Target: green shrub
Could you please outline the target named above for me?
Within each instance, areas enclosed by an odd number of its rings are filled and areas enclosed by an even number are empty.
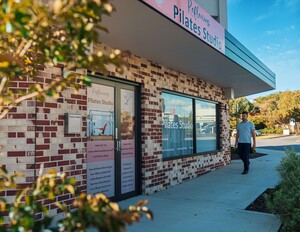
[[[0,232],[10,231],[17,232],[40,232],[45,231],[49,232],[53,231],[78,232],[86,231],[87,228],[94,228],[98,231],[105,232],[113,232],[126,231],[126,226],[139,221],[142,216],[145,215],[152,220],[152,213],[145,205],[148,201],[141,201],[135,206],[131,206],[127,209],[120,209],[118,204],[109,200],[104,194],[88,195],[85,193],[76,193],[76,182],[75,178],[67,178],[64,173],[58,173],[54,170],[50,170],[47,174],[40,175],[32,187],[22,189],[15,181],[15,179],[24,175],[18,174],[9,175],[4,169],[0,168],[0,192],[12,189],[21,189],[15,197],[15,201],[11,203],[6,202],[6,198],[0,198]],[[65,214],[65,218],[58,223],[57,228],[52,229],[51,224],[52,218],[49,214],[49,208],[43,205],[44,200],[50,201]],[[57,201],[58,197],[63,194],[70,194],[74,200],[70,206]],[[8,212],[8,222],[4,224],[3,212]],[[44,213],[44,217],[40,220],[36,220],[36,214]]]
[[[283,132],[283,128],[265,128],[260,131],[264,134],[282,134]]]
[[[296,150],[286,150],[286,155],[278,166],[277,169],[280,175],[281,179],[277,187],[276,187],[274,195],[271,197],[266,197],[267,203],[267,207],[273,212],[279,215],[283,224],[282,231],[292,232],[296,232],[300,231],[300,156],[296,154]]]

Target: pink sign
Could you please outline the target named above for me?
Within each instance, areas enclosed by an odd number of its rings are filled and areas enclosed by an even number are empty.
[[[130,158],[134,158],[135,156],[135,145],[134,140],[121,140],[121,151],[122,159]]]
[[[202,40],[220,52],[225,53],[225,32],[223,27],[216,21],[205,11],[200,7],[200,5],[193,0],[141,0],[158,11],[170,19],[175,22],[183,28]]]
[[[87,162],[98,162],[114,160],[114,141],[88,141],[87,144]]]

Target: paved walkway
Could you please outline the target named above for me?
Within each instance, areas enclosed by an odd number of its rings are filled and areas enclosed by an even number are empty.
[[[196,232],[200,231],[207,232],[277,232],[280,226],[280,221],[275,215],[244,210],[250,203],[269,187],[274,187],[278,182],[279,178],[275,169],[276,165],[279,163],[284,152],[264,149],[257,150],[270,155],[251,160],[250,170],[248,175],[241,175],[242,169],[242,162],[239,160],[233,160],[231,164],[223,168],[199,177],[155,194],[148,196],[140,196],[120,202],[121,207],[127,207],[131,204],[135,204],[140,199],[149,199],[149,208],[154,212],[154,220],[143,219],[140,223],[128,227],[128,232],[154,232],[158,231],[165,232]]]

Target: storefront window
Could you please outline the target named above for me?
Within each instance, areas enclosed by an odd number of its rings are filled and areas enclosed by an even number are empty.
[[[218,150],[218,141],[219,137],[217,135],[218,128],[217,117],[217,103],[207,101],[192,97],[187,97],[166,92],[163,92],[162,96],[163,98],[162,132],[162,153],[164,159],[170,159],[193,155],[194,154],[199,154],[207,152],[212,152]]]
[[[217,126],[216,121],[216,104],[199,100],[196,100],[196,136],[197,140],[196,147],[197,153],[201,153],[204,152],[217,150],[217,135],[216,130]]]
[[[162,93],[163,101],[163,110],[162,129],[163,135],[162,142],[163,158],[170,158],[174,157],[179,156],[189,155],[193,153],[193,99],[189,98],[167,93]]]

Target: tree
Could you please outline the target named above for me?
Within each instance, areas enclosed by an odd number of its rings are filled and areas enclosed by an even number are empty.
[[[230,100],[229,104],[230,110],[230,114],[231,118],[230,121],[230,125],[231,129],[234,129],[239,118],[241,113],[245,111],[247,112],[251,112],[254,108],[253,104],[247,99],[244,97],[240,98],[238,98],[236,99]]]
[[[89,78],[84,75],[76,75],[68,71],[77,69],[88,68],[101,73],[106,73],[106,64],[113,64],[117,66],[117,70],[121,71],[122,60],[120,51],[116,50],[109,54],[104,54],[100,52],[97,54],[93,54],[91,49],[93,42],[97,42],[101,31],[108,31],[101,23],[103,15],[109,16],[114,10],[113,5],[107,0],[56,0],[52,1],[34,0],[0,0],[0,115],[0,119],[6,116],[9,110],[18,105],[23,101],[27,99],[36,98],[39,100],[44,100],[46,95],[58,98],[61,91],[69,85],[76,89],[82,84],[90,84]],[[66,76],[55,76],[49,84],[44,84],[38,83],[38,78],[37,74],[41,66],[59,66],[64,69]],[[24,81],[29,84],[27,89],[13,88],[14,81]],[[79,78],[79,83],[75,80]]]
[[[116,50],[109,54],[100,53],[94,54],[91,49],[94,42],[98,41],[100,33],[107,30],[101,23],[103,15],[110,16],[115,9],[109,0],[55,0],[51,1],[39,0],[0,0],[0,119],[4,118],[10,110],[17,106],[23,101],[34,98],[41,101],[45,100],[46,96],[57,98],[64,89],[70,86],[76,90],[83,84],[90,84],[89,78],[84,75],[79,75],[74,72],[78,69],[88,69],[102,73],[106,73],[106,64],[114,64],[117,71],[121,71],[124,64],[121,51]],[[13,181],[22,174],[8,175],[2,167],[0,173],[0,191],[11,189],[22,189],[16,196],[15,202],[9,203],[2,197],[0,204],[1,211],[9,211],[8,227],[1,225],[0,230],[4,232],[8,229],[14,231],[41,231],[49,228],[50,219],[47,208],[43,207],[43,201],[50,200],[61,210],[66,213],[66,218],[60,224],[60,231],[84,231],[88,226],[93,226],[102,231],[117,231],[124,230],[125,225],[137,221],[144,213],[151,219],[152,213],[144,206],[146,201],[139,202],[137,206],[133,206],[126,210],[120,210],[118,204],[112,202],[102,194],[94,196],[83,193],[76,193],[76,181],[72,178],[67,178],[64,174],[58,173],[53,170],[46,174],[40,174],[36,182],[24,189]],[[63,70],[64,76],[57,75],[48,83],[39,83],[38,72],[41,67],[59,67]],[[75,199],[71,206],[61,204],[54,199],[62,193],[70,193]],[[45,218],[38,223],[35,219],[35,215],[40,212],[45,213]],[[23,82],[25,87],[20,89],[15,87],[15,82]]]
[[[289,123],[290,118],[295,118],[296,122],[300,122],[300,91],[284,91],[286,92],[281,92],[262,97],[257,98],[254,102],[255,106],[261,108],[260,113],[255,117],[260,119],[268,128],[274,128],[281,127]]]

